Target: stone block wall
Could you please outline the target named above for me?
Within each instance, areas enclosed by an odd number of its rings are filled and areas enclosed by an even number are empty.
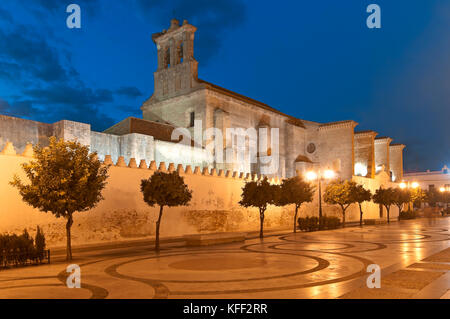
[[[4,148],[7,142],[10,142],[14,144],[18,152],[23,152],[27,143],[38,144],[44,145],[48,144],[48,137],[54,134],[53,124],[50,124],[27,120],[19,118],[2,115],[0,115],[0,149]]]
[[[108,183],[103,192],[104,200],[95,208],[89,211],[74,214],[73,244],[82,244],[154,237],[155,223],[159,208],[146,206],[139,188],[142,179],[148,179],[157,169],[165,171],[177,170],[193,192],[193,197],[189,206],[170,208],[166,208],[162,222],[161,237],[180,236],[191,234],[232,231],[257,231],[259,227],[259,214],[257,209],[240,207],[238,204],[245,182],[260,177],[249,174],[239,174],[235,172],[165,163],[161,163],[158,169],[155,161],[138,163],[132,158],[128,168],[120,157],[117,164],[110,167]],[[33,159],[18,155],[0,155],[0,232],[20,232],[26,228],[33,236],[37,225],[43,227],[49,247],[63,246],[65,239],[65,220],[56,218],[50,213],[43,213],[25,204],[16,189],[8,184],[16,173],[22,180],[26,177],[20,165]],[[266,214],[265,229],[292,229],[294,206],[281,207],[269,206]],[[353,177],[373,192],[381,185],[389,185],[387,174],[383,172],[374,178]],[[317,192],[314,201],[301,207],[300,216],[318,215]],[[367,202],[364,207],[364,218],[379,218],[379,206]],[[352,205],[347,214],[346,221],[357,221],[359,217],[358,205]],[[339,207],[324,204],[324,214],[341,217]],[[390,218],[395,218],[396,212],[394,208]],[[270,181],[277,184],[280,180],[276,178]],[[111,159],[107,156],[105,162]]]
[[[397,182],[401,182],[403,179],[403,150],[406,146],[402,144],[391,144],[389,148],[389,153],[390,169],[392,172],[392,177],[393,181]]]
[[[339,175],[342,179],[351,179],[354,173],[354,128],[357,124],[352,121],[346,121],[346,122],[324,125],[319,128],[319,153],[320,163],[322,167],[328,167],[332,168],[336,166],[336,162],[339,161],[340,170]]]
[[[375,176],[375,147],[374,140],[377,133],[372,131],[367,131],[365,132],[361,132],[355,133],[355,174],[359,174],[356,171],[357,165],[361,165],[367,169],[367,175],[364,176],[372,178]]]
[[[392,140],[391,138],[387,137],[381,137],[375,139],[375,159],[376,171],[380,169],[383,165],[385,168],[385,172],[390,172],[390,163],[389,154],[390,156],[389,146]]]

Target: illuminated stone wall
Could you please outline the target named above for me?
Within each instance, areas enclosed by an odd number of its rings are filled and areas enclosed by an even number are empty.
[[[392,175],[393,181],[397,182],[401,182],[403,179],[403,150],[406,146],[402,144],[391,144],[389,148],[389,150],[390,170],[392,171]]]
[[[372,131],[361,132],[355,133],[355,175],[373,178],[375,175],[375,147],[374,140],[377,133]]]
[[[328,125],[324,125],[319,128],[319,157],[321,166],[330,168],[338,172],[339,176],[343,179],[351,179],[354,173],[354,128],[358,123],[351,121],[340,122],[332,123]]]
[[[382,137],[378,138],[375,138],[375,159],[376,171],[381,169],[382,165],[383,166],[385,167],[385,171],[389,173],[390,171],[390,165],[389,154],[390,156],[389,146],[392,140],[391,138],[387,137]]]
[[[229,171],[218,171],[189,166],[161,163],[159,169],[165,171],[177,170],[194,193],[190,206],[165,209],[161,232],[162,237],[180,236],[199,233],[239,231],[257,231],[259,226],[259,214],[257,209],[245,209],[238,205],[244,184],[253,177],[248,174],[240,174]],[[74,244],[81,244],[147,238],[153,236],[158,209],[147,206],[143,200],[139,189],[141,180],[149,178],[158,168],[154,160],[148,167],[146,162],[137,162],[132,158],[128,164],[121,158],[110,168],[108,184],[103,192],[104,200],[95,208],[87,212],[74,214],[73,239]],[[25,177],[20,165],[30,160],[30,145],[27,150],[25,156],[15,155],[15,148],[9,143],[0,156],[0,228],[0,232],[20,232],[26,227],[32,235],[38,225],[44,228],[49,246],[63,246],[65,238],[65,220],[55,218],[51,213],[43,213],[23,203],[17,190],[8,184],[16,173],[23,180]],[[265,221],[265,229],[292,229],[294,207],[291,206],[281,207],[269,206]],[[386,172],[382,172],[373,179],[358,177],[353,178],[373,191],[381,185],[390,186]],[[372,203],[364,203],[364,218],[373,219],[380,219],[379,206]],[[314,201],[301,207],[300,216],[313,215],[317,216],[318,212],[317,192]],[[346,216],[347,221],[357,221],[359,217],[358,205],[351,205]],[[339,207],[324,204],[324,215],[341,217]],[[393,206],[391,218],[396,218],[396,210]],[[111,160],[108,155],[105,160],[109,164]],[[277,182],[276,178],[271,182]]]

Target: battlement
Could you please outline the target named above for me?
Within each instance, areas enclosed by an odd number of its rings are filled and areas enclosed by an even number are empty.
[[[111,155],[106,155],[103,163],[112,167],[116,167],[132,169],[149,170],[153,172],[172,172],[177,171],[181,176],[186,175],[197,175],[222,178],[249,181],[257,181],[268,177],[269,182],[276,184],[281,182],[281,177],[269,177],[264,175],[260,175],[252,173],[247,173],[235,171],[204,167],[171,163],[167,163],[163,161],[158,163],[154,160],[147,164],[146,160],[142,159],[138,166],[135,158],[130,158],[128,165],[126,162],[124,156],[119,156],[116,162],[114,163]],[[17,153],[12,142],[7,142],[0,155],[13,156],[18,156],[30,158],[34,156],[33,146],[30,142],[26,145],[25,150],[20,154]]]

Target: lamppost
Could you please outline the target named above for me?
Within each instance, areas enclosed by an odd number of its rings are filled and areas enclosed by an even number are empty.
[[[322,198],[321,191],[321,187],[322,181],[327,180],[334,178],[335,174],[336,173],[332,170],[328,169],[323,171],[319,170],[316,172],[312,171],[308,171],[306,174],[306,179],[310,181],[316,180],[317,179],[318,180],[319,196],[319,218],[323,217],[322,216],[322,201],[321,196]]]

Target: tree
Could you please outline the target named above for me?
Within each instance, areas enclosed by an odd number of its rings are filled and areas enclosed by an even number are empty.
[[[420,208],[422,203],[426,200],[427,196],[426,192],[420,188],[415,188],[411,190],[410,191],[411,197],[410,201],[411,200],[414,206]]]
[[[342,211],[343,219],[343,227],[345,227],[345,215],[346,211],[351,204],[355,202],[354,193],[356,187],[356,183],[352,181],[346,181],[333,181],[326,187],[324,195],[324,201],[329,204],[336,205],[336,204],[340,206]]]
[[[296,231],[298,210],[302,204],[306,202],[310,202],[313,200],[314,188],[311,184],[303,180],[303,178],[299,176],[296,176],[291,178],[283,180],[280,189],[280,193],[277,199],[277,204],[281,206],[292,204],[296,205],[295,206],[294,223],[294,234]]]
[[[243,190],[239,204],[244,207],[255,207],[259,209],[260,219],[260,238],[263,238],[263,228],[265,213],[266,209],[269,204],[274,204],[277,200],[277,198],[280,193],[279,186],[275,185],[271,185],[266,176],[263,180],[259,181],[255,181],[247,182],[243,188]]]
[[[354,202],[358,203],[360,211],[360,226],[362,226],[363,218],[362,203],[366,201],[370,201],[372,198],[372,194],[370,191],[365,189],[362,185],[355,185],[355,187],[353,191],[352,191],[354,199]]]
[[[389,188],[383,189],[384,188],[379,188],[376,192],[373,197],[373,201],[378,204],[382,205],[386,208],[387,212],[387,221],[389,224],[390,220],[390,207],[395,204],[395,192],[393,188]]]
[[[424,200],[432,207],[435,207],[436,205],[440,200],[440,193],[434,188],[432,188],[427,191],[426,190],[426,195]]]
[[[18,189],[21,196],[26,203],[44,212],[50,212],[58,218],[62,217],[66,219],[66,229],[67,243],[66,256],[68,261],[72,260],[71,241],[71,227],[73,223],[73,213],[89,210],[96,206],[99,201],[103,199],[101,192],[106,185],[108,168],[99,161],[96,153],[89,153],[89,147],[73,141],[58,140],[54,137],[50,137],[48,148],[38,145],[34,148],[35,160],[21,164],[31,184],[24,184],[16,174],[11,184]]]
[[[394,204],[398,207],[399,211],[399,219],[402,212],[403,205],[411,202],[411,194],[410,190],[406,189],[395,188],[394,190],[393,188],[393,204]]]
[[[176,172],[168,173],[160,172],[156,172],[148,179],[141,180],[141,193],[142,191],[144,201],[150,206],[158,205],[160,209],[159,212],[159,216],[156,222],[156,230],[155,249],[158,253],[160,249],[159,239],[160,226],[163,213],[163,209],[165,206],[169,207],[184,206],[188,204],[192,197],[192,192],[184,182],[184,179]]]

